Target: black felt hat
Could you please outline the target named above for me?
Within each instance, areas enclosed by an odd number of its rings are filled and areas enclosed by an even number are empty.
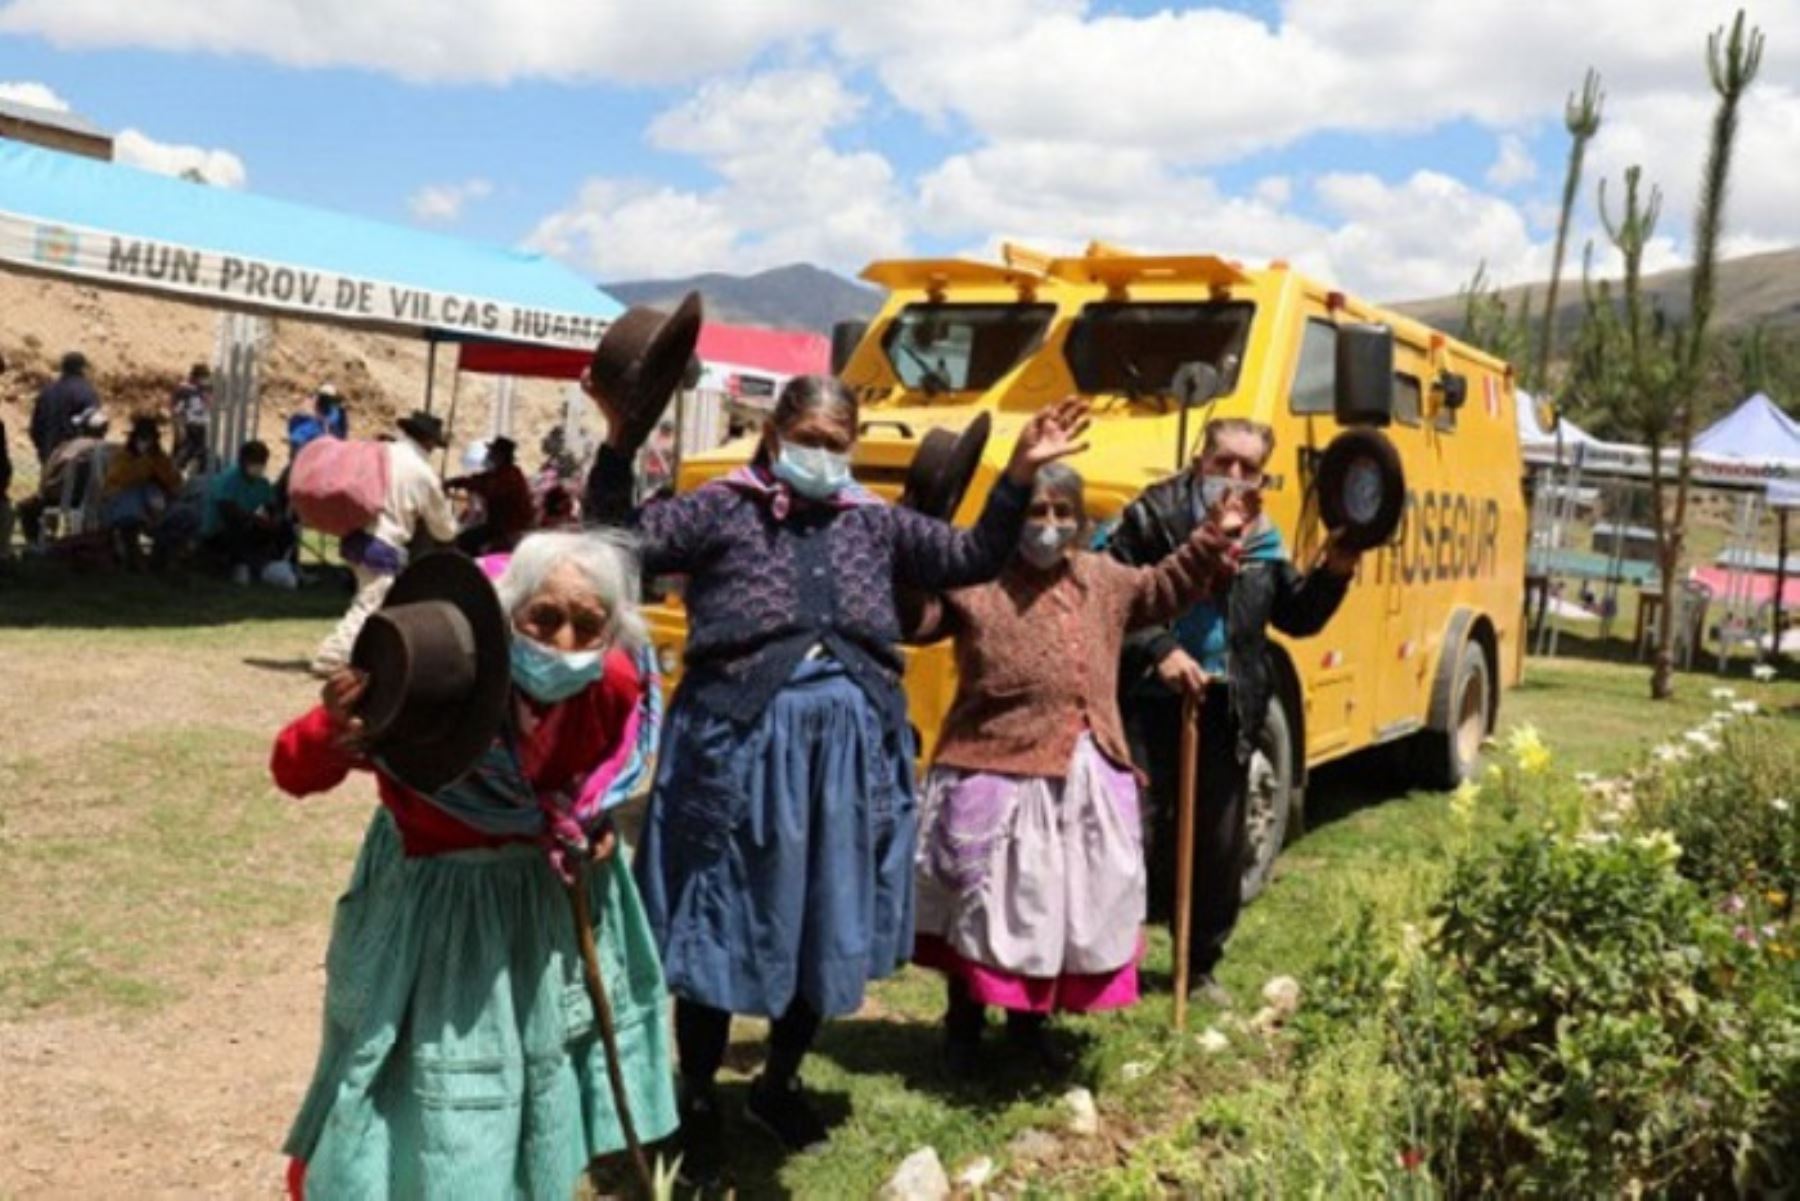
[[[1314,484],[1319,499],[1320,515],[1327,528],[1337,534],[1344,546],[1361,551],[1385,544],[1394,536],[1403,516],[1405,500],[1405,476],[1399,452],[1386,436],[1372,429],[1360,428],[1345,431],[1332,441],[1320,458]]]
[[[990,414],[979,413],[959,434],[939,427],[928,431],[922,439],[908,471],[900,503],[934,518],[949,520],[960,505],[972,481],[991,431]]]
[[[437,415],[418,410],[398,420],[397,426],[417,443],[428,449],[442,449],[446,444],[444,423]]]
[[[630,308],[606,328],[596,348],[590,366],[591,385],[612,404],[623,427],[620,435],[624,448],[635,449],[644,442],[691,369],[703,319],[703,305],[699,292],[688,292],[671,315],[642,305]]]
[[[368,618],[353,648],[351,664],[368,675],[369,682],[359,708],[369,751],[386,772],[416,791],[429,794],[460,779],[493,742],[501,727],[510,690],[510,635],[498,595],[476,562],[451,551],[421,555],[396,579],[381,608]]]

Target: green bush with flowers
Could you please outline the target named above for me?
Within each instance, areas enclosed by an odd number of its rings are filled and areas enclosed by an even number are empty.
[[[1451,803],[1467,834],[1426,931],[1415,932],[1395,951],[1374,938],[1366,914],[1350,927],[1315,977],[1297,1031],[1300,1057],[1326,1043],[1328,1028],[1346,1022],[1379,1022],[1386,1064],[1406,1081],[1392,1126],[1398,1168],[1416,1185],[1454,1195],[1745,1195],[1800,1186],[1800,979],[1793,956],[1792,825],[1780,801],[1793,765],[1758,760],[1774,749],[1754,714],[1740,706],[1620,780],[1565,777],[1534,729],[1515,730],[1479,783],[1465,786]],[[1497,841],[1477,846],[1473,827],[1491,814],[1511,826]],[[1743,889],[1750,880],[1764,886],[1753,914]],[[1683,837],[1694,837],[1706,850],[1692,859]]]

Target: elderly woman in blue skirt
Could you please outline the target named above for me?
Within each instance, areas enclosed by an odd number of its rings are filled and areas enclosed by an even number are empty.
[[[594,519],[638,526],[645,572],[684,575],[689,630],[685,675],[670,712],[635,870],[676,1003],[684,1153],[692,1174],[704,1177],[717,1169],[721,1122],[713,1092],[734,1013],[771,1018],[770,1051],[747,1104],[750,1117],[794,1151],[822,1142],[825,1129],[798,1088],[797,1070],[823,1019],[858,1010],[867,981],[895,972],[912,952],[912,862],[916,832],[912,741],[900,681],[895,585],[937,590],[981,583],[998,575],[1012,554],[1038,467],[1077,452],[1087,423],[1084,403],[1068,400],[1035,416],[1021,431],[1011,462],[974,527],[964,530],[882,501],[851,479],[850,459],[858,428],[856,401],[837,380],[811,375],[783,388],[753,464],[702,488],[632,513],[629,448],[603,446],[589,478],[585,511]],[[625,424],[609,410],[609,428]]]

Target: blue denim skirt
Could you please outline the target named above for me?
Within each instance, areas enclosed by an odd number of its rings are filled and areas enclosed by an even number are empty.
[[[677,694],[669,715],[634,871],[672,993],[732,1013],[779,1017],[798,996],[825,1018],[854,1012],[861,1006],[867,981],[893,973],[911,957],[913,932],[913,860],[917,828],[910,738],[890,736],[875,705],[835,659],[807,658],[754,723],[736,722]]]

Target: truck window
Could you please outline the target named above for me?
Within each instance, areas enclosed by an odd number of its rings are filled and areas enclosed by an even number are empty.
[[[1335,324],[1319,319],[1309,319],[1305,328],[1291,396],[1291,410],[1298,414],[1332,413],[1335,409],[1335,370],[1337,331]]]
[[[1417,427],[1420,423],[1422,407],[1422,384],[1418,377],[1403,373],[1395,373],[1395,398],[1394,419],[1402,424]]]
[[[1189,362],[1207,362],[1221,370],[1220,396],[1234,390],[1254,307],[1242,302],[1164,303],[1103,302],[1086,305],[1072,324],[1064,353],[1079,390],[1088,394],[1109,393],[1143,397],[1167,395],[1177,369]]]
[[[1441,432],[1454,432],[1457,427],[1457,410],[1442,403],[1443,394],[1441,389],[1437,389],[1438,403],[1433,422],[1436,429]]]
[[[1049,304],[943,304],[921,303],[905,306],[886,329],[881,345],[896,375],[907,388],[931,394],[988,389],[1039,346],[1055,311]]]

